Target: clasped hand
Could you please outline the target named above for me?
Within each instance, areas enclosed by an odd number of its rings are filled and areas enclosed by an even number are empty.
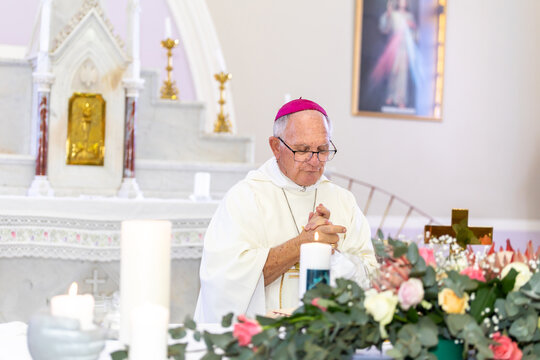
[[[326,208],[323,204],[319,204],[316,208],[314,212],[310,212],[308,222],[304,227],[302,234],[304,239],[307,239],[303,242],[314,242],[314,233],[319,232],[319,237],[318,241],[332,245],[332,249],[336,249],[339,239],[338,233],[346,233],[346,227],[339,225],[335,225],[329,220],[330,216],[330,210]]]

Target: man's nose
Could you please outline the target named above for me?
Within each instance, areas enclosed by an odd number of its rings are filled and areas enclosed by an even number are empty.
[[[314,166],[319,164],[320,162],[318,158],[318,153],[312,153],[312,155],[311,159],[307,162]]]

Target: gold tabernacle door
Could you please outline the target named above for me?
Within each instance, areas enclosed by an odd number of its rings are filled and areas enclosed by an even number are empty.
[[[94,165],[103,166],[104,162],[105,118],[106,102],[100,94],[84,93],[74,93],[69,101],[68,120],[66,147],[66,164],[71,165]]]

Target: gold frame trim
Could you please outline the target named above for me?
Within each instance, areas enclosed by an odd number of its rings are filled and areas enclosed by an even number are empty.
[[[93,93],[85,93],[75,92],[69,100],[68,111],[67,137],[66,142],[66,165],[83,165],[104,166],[105,139],[106,103],[101,94]],[[85,103],[86,108],[73,109],[77,102],[82,99],[87,101]]]
[[[437,0],[437,7],[445,9],[438,14],[438,24],[436,37],[437,41],[436,72],[434,83],[435,83],[433,109],[433,116],[423,116],[403,114],[396,114],[383,112],[365,111],[359,110],[359,104],[361,61],[360,57],[362,34],[362,21],[364,0],[356,0],[356,4],[354,32],[353,76],[353,83],[351,107],[352,116],[360,116],[390,118],[442,122],[442,108],[444,76],[444,56],[446,33],[446,0]]]

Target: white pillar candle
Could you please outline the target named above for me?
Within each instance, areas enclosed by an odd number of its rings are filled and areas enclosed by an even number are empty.
[[[77,295],[77,284],[75,281],[71,286],[67,295],[61,295],[55,296],[51,299],[50,306],[51,315],[61,317],[65,317],[79,320],[81,330],[88,330],[93,328],[94,303],[94,298],[91,294]]]
[[[194,178],[194,190],[192,200],[210,200],[210,181],[211,177],[210,173],[204,172],[196,172]]]
[[[306,291],[310,289],[320,282],[330,284],[330,260],[332,249],[329,244],[317,242],[318,238],[318,231],[315,234],[315,242],[301,244],[300,251],[299,298],[302,299]]]
[[[165,30],[164,35],[166,40],[167,39],[171,38],[172,40],[171,22],[170,16],[165,19]]]
[[[39,51],[46,52],[50,51],[49,50],[50,22],[51,14],[51,0],[42,0],[42,4],[40,22],[40,34]]]
[[[167,356],[169,309],[158,305],[147,304],[133,308],[131,315],[132,332],[131,337],[131,345],[129,351],[129,360],[165,360]]]
[[[225,60],[222,52],[220,47],[218,45],[218,48],[216,50],[216,55],[218,63],[219,71],[224,72],[222,73],[227,73],[226,69]]]
[[[131,220],[122,222],[121,246],[120,303],[120,341],[126,344],[131,344],[131,312],[136,307],[148,304],[159,305],[169,310],[170,294],[171,239],[171,225],[170,221],[148,220]]]

